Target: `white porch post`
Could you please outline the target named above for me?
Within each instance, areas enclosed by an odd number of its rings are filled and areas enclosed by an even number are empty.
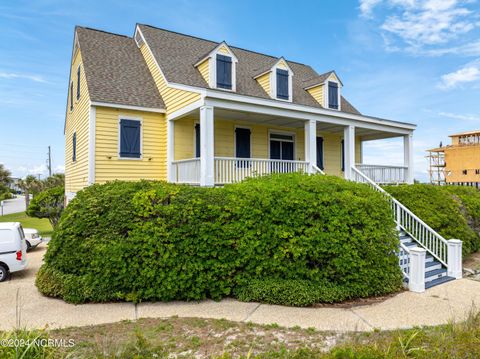
[[[404,140],[404,165],[406,168],[406,176],[405,181],[409,184],[413,184],[414,180],[413,169],[413,133],[408,134],[403,136]]]
[[[355,164],[355,128],[352,124],[344,128],[344,173],[345,179],[349,180],[352,179],[352,168]]]
[[[175,172],[174,174],[172,162],[174,161],[174,130],[175,124],[173,120],[167,120],[167,176],[168,182],[176,182],[177,178]]]
[[[202,106],[200,109],[200,186],[214,186],[214,108],[211,106]]]
[[[316,154],[316,120],[310,120],[305,122],[305,161],[308,162],[308,173],[314,173],[313,169],[313,165],[316,165],[317,161]]]
[[[458,279],[462,278],[462,241],[457,239],[448,240],[447,249],[447,260],[448,268],[447,275],[454,278]]]
[[[409,290],[411,291],[420,293],[425,291],[425,267],[426,249],[415,247],[410,250],[410,266]]]

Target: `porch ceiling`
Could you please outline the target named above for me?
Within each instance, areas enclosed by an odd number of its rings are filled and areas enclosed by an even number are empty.
[[[215,108],[214,117],[229,120],[245,121],[259,124],[292,128],[304,128],[305,121],[287,117],[282,117],[258,113],[230,110],[219,108]],[[368,129],[369,128],[355,127],[355,133],[365,141],[397,137],[402,136],[397,133]],[[345,126],[324,122],[317,121],[317,131],[330,133],[343,134]],[[198,110],[189,114],[187,117],[199,120],[199,111]]]

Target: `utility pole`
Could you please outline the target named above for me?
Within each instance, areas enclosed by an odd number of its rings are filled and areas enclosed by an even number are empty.
[[[48,161],[47,165],[49,174],[49,176],[52,176],[51,159],[51,146],[48,146]]]

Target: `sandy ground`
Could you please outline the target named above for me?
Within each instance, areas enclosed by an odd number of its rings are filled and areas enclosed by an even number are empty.
[[[243,303],[229,298],[216,303],[210,300],[198,302],[144,303],[137,305],[130,303],[115,303],[74,305],[65,303],[61,300],[44,297],[37,290],[34,284],[35,274],[40,266],[46,249],[46,244],[42,244],[29,254],[29,268],[22,273],[14,273],[8,282],[0,283],[0,330],[8,330],[19,326],[29,328],[57,328],[111,323],[127,319],[132,320],[149,317],[162,318],[174,316],[224,319],[242,322],[252,322],[260,324],[276,324],[287,327],[299,326],[303,328],[313,327],[319,330],[332,331],[369,331],[375,329],[387,329],[406,328],[416,326],[445,324],[450,321],[462,321],[474,306],[480,307],[480,282],[467,279],[456,280],[428,290],[421,294],[405,291],[382,302],[348,308],[336,307],[304,308],[296,308],[255,303]]]

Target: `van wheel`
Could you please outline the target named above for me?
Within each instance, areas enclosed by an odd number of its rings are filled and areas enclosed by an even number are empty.
[[[0,264],[0,282],[2,282],[7,280],[9,276],[9,272],[6,267]]]
[[[32,247],[29,241],[26,241],[27,249],[26,247],[27,252],[31,250]]]

